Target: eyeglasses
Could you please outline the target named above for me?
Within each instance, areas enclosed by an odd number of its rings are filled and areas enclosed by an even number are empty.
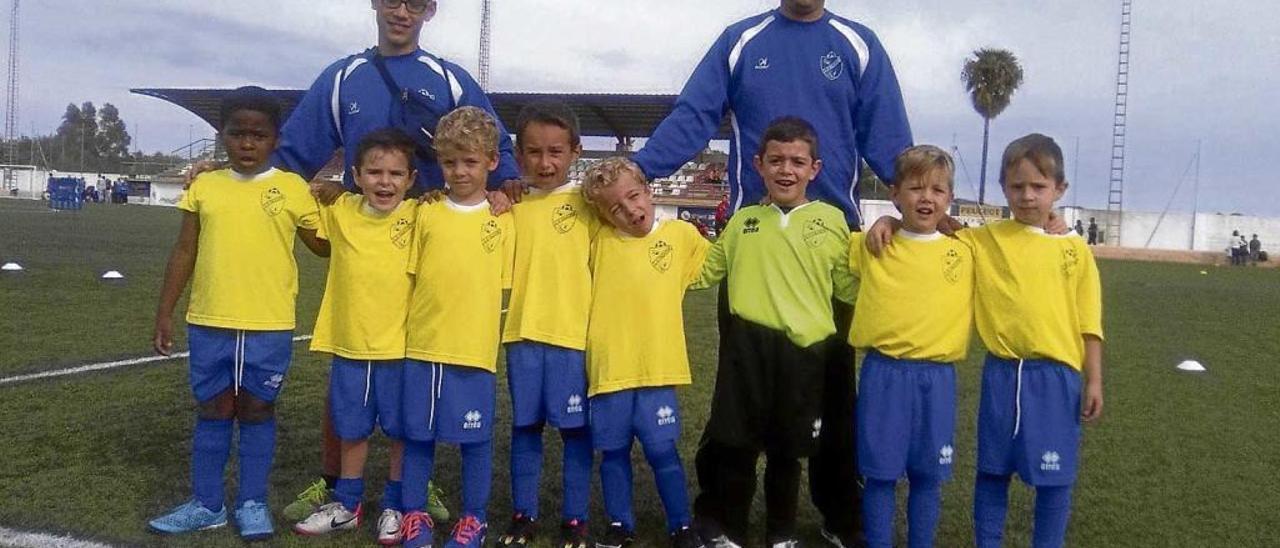
[[[403,5],[406,6],[409,12],[415,14],[420,14],[426,11],[431,3],[431,0],[380,0],[380,4],[384,9],[393,10],[397,9]]]

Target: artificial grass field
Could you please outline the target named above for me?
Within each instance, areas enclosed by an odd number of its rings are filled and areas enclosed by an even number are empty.
[[[1280,270],[1210,268],[1205,276],[1200,266],[1101,261],[1104,292],[1106,407],[1101,423],[1087,427],[1067,544],[1074,546],[1276,546],[1280,519],[1280,420]],[[175,360],[71,377],[0,386],[0,527],[70,535],[115,545],[235,546],[241,543],[232,527],[173,539],[146,533],[145,521],[190,496],[188,469],[193,411],[185,361]],[[127,205],[89,204],[84,211],[52,213],[40,202],[0,200],[0,262],[19,261],[27,271],[0,277],[0,377],[149,354],[154,309],[167,255],[181,220],[176,209]],[[279,534],[268,546],[372,546],[374,511],[364,531],[319,539],[295,537],[277,513],[318,475],[320,415],[329,361],[299,343],[279,406],[279,437],[270,495]],[[717,344],[714,291],[691,292],[685,303],[686,329],[695,384],[680,391],[685,428],[681,446],[692,496],[697,490],[691,461],[709,408]],[[955,477],[945,488],[938,546],[971,546],[970,506],[975,457],[974,422],[982,350],[976,347],[960,367]],[[509,510],[509,401],[500,378],[490,539],[504,531]],[[637,450],[635,460],[639,546],[666,546],[662,513],[649,470]],[[300,245],[299,334],[309,333],[323,288],[325,261],[307,256]],[[543,546],[551,546],[556,531],[559,440],[549,433],[543,484]],[[1005,545],[1029,546],[1031,491],[1015,481]],[[442,446],[436,474],[456,511],[459,467],[456,449]],[[368,508],[374,508],[385,476],[385,442],[375,440],[369,468]],[[804,494],[800,527],[805,545],[820,546],[819,520]],[[1186,357],[1202,361],[1210,370],[1202,375],[1179,373],[1172,367]],[[95,278],[108,268],[122,271],[128,279],[121,285],[105,285]],[[591,518],[596,533],[604,530],[596,475]],[[755,523],[763,522],[763,502],[757,499]]]

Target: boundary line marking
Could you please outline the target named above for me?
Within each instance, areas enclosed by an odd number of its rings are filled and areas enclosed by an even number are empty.
[[[79,540],[67,535],[58,536],[45,534],[19,531],[0,527],[0,546],[7,546],[21,548],[48,548],[52,547],[63,548],[110,548],[109,545],[88,541]]]
[[[189,351],[185,351],[166,356],[150,356],[139,358],[91,364],[50,371],[0,378],[0,387],[7,385],[43,379],[60,377],[113,369],[129,366],[164,361],[183,359],[189,356]],[[293,343],[310,340],[311,334],[293,337]],[[4,529],[0,527],[0,541],[4,541]]]

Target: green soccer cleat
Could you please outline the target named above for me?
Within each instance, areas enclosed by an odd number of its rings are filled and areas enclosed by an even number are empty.
[[[327,489],[324,479],[319,479],[304,490],[298,495],[296,500],[284,508],[283,515],[288,522],[300,522],[305,520],[314,513],[318,511],[320,507],[333,501],[333,492]]]
[[[447,522],[451,515],[444,502],[444,492],[438,488],[434,482],[429,482],[428,487],[428,499],[426,511],[433,521],[440,523]]]

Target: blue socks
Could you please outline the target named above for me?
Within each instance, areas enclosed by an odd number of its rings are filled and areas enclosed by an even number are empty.
[[[423,441],[405,440],[402,465],[401,498],[402,502],[400,506],[403,512],[425,511],[428,496],[427,489],[433,470],[435,445],[435,441]]]
[[[462,476],[462,486],[463,490],[462,503],[464,513],[472,515],[482,523],[487,522],[487,508],[491,491],[493,450],[492,440],[482,442],[461,444]]]
[[[686,483],[686,478],[681,459],[674,441],[668,441],[657,444],[643,446],[645,456],[653,471],[658,492],[663,504],[667,519],[668,531],[673,532],[692,523]]]
[[[866,478],[862,499],[863,524],[867,547],[872,548],[892,548],[893,536],[893,526],[895,510],[895,481],[888,481]]]
[[[539,489],[543,455],[542,424],[513,428],[512,432],[510,466],[513,505],[514,511],[534,519],[538,518]],[[568,445],[566,441],[566,460],[568,455]]]
[[[265,504],[267,500],[268,479],[272,464],[276,440],[276,420],[272,418],[265,421],[256,423],[239,421],[239,464],[240,470],[239,493],[236,503],[237,509],[246,501],[251,500]]]
[[[691,524],[692,519],[689,507],[685,473],[674,441],[666,441],[651,445],[643,445],[646,459],[653,470],[656,484],[667,518],[668,531],[673,531]],[[600,469],[606,512],[611,522],[620,522],[627,530],[634,530],[635,522],[632,505],[633,472],[630,459],[630,445],[619,449],[604,451]]]
[[[363,478],[339,478],[336,482],[334,493],[334,499],[339,502],[349,511],[354,512],[360,504],[363,498],[364,490],[364,482]]]
[[[1033,547],[1038,548],[1058,548],[1064,545],[1070,510],[1072,486],[1042,486],[1036,488],[1034,516]]]
[[[380,503],[382,510],[389,509],[404,512],[401,506],[402,496],[402,482],[397,480],[388,480],[384,488],[383,496]]]
[[[632,511],[632,497],[633,475],[630,458],[631,449],[629,444],[625,447],[613,450],[604,451],[600,467],[602,490],[606,514],[611,522],[618,522],[629,531],[634,531],[635,521]]]
[[[1007,475],[1000,476],[979,472],[976,481],[973,508],[973,518],[976,544],[978,548],[1000,548],[1008,505],[1008,489],[1011,477]]]
[[[587,427],[560,430],[564,445],[563,457],[562,486],[563,505],[562,516],[564,521],[578,520],[587,521],[590,492],[590,479],[594,457],[590,433]]]
[[[936,478],[909,477],[908,520],[908,530],[909,548],[928,548],[933,546],[937,527],[940,518],[941,502],[941,481]]]
[[[539,516],[539,492],[543,455],[542,424],[513,428],[512,434],[510,466],[511,470],[513,507],[516,512],[535,519]],[[593,454],[589,430],[583,427],[560,430],[564,446],[562,476],[563,520],[587,520],[588,511]]]
[[[975,534],[978,548],[1000,547],[1008,504],[1008,488],[1011,476],[999,476],[979,472],[975,487],[974,516]],[[1041,486],[1036,488],[1033,537],[1033,547],[1038,548],[1058,548],[1063,546],[1069,518],[1072,486]]]
[[[191,465],[194,498],[210,511],[218,512],[223,508],[225,497],[223,475],[229,456],[232,438],[232,420],[215,420],[198,418],[193,432],[193,447]]]

